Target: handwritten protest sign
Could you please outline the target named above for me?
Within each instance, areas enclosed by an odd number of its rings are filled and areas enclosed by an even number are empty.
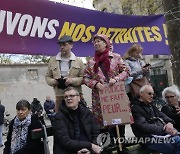
[[[109,84],[105,84],[104,87],[105,88],[101,91],[99,91],[99,95],[100,97],[102,114],[103,118],[103,122],[104,126],[111,125],[117,125],[122,124],[133,123],[133,119],[130,108],[130,103],[127,95],[126,94],[125,86],[123,81],[121,81],[116,83],[112,86],[109,86]]]

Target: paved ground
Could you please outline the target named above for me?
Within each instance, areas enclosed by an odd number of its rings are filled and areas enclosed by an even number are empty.
[[[133,135],[130,125],[126,125],[126,130],[125,135],[126,137],[130,137],[133,136]],[[53,137],[48,137],[49,141],[49,146],[51,154],[53,154]],[[0,149],[0,154],[4,153],[3,152],[4,146],[1,148]],[[45,120],[46,124],[49,125],[50,124],[49,120]],[[6,136],[3,136],[3,142],[7,141],[6,140]],[[5,128],[3,128],[3,131],[5,131]]]

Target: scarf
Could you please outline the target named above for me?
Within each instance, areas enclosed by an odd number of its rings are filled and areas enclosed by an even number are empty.
[[[95,57],[94,72],[97,73],[98,72],[98,68],[101,63],[102,65],[107,73],[108,71],[109,73],[110,65],[109,55],[109,51],[107,48],[106,50],[100,53],[98,52],[95,53]]]
[[[13,154],[19,150],[25,145],[26,145],[27,140],[28,128],[31,123],[31,114],[27,114],[29,115],[22,121],[21,122],[17,116],[16,116],[14,120],[12,135],[11,142],[11,154]]]

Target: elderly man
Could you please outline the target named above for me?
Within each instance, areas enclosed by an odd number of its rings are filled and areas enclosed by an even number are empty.
[[[139,94],[140,98],[136,100],[134,100],[132,108],[132,112],[134,119],[134,123],[132,126],[133,131],[135,135],[136,136],[140,138],[149,138],[150,140],[144,145],[148,148],[156,151],[161,152],[164,154],[173,153],[180,153],[180,138],[177,134],[177,130],[173,127],[173,120],[168,117],[163,113],[161,112],[152,104],[154,92],[152,86],[148,85],[144,85],[146,86],[141,87]],[[160,143],[152,142],[153,140],[151,139],[155,138],[161,139],[167,135],[168,133],[171,139],[172,139],[170,143],[166,142],[168,140],[160,140],[159,139]]]
[[[69,88],[65,89],[64,96],[64,100],[61,104],[60,107],[60,111],[55,115],[54,124],[54,154],[81,154],[83,153],[90,154],[91,151],[97,154],[100,153],[101,149],[102,148],[97,145],[96,144],[96,139],[99,133],[99,129],[95,122],[93,115],[89,109],[83,105],[79,104],[80,100],[80,96],[78,91],[75,88],[71,87],[67,87]]]
[[[56,113],[59,109],[59,106],[63,99],[63,97],[64,89],[68,86],[72,86],[76,88],[81,93],[82,93],[81,89],[82,79],[83,79],[84,65],[81,59],[76,57],[72,51],[73,45],[73,41],[71,37],[67,35],[63,35],[58,41],[58,43],[60,47],[60,52],[55,56],[51,58],[48,65],[48,69],[45,77],[47,84],[53,87],[55,94],[56,98],[55,103],[55,111]]]

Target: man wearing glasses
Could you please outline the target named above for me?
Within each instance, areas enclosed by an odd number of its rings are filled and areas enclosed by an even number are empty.
[[[144,85],[146,86],[141,87],[139,94],[139,99],[134,100],[132,107],[131,106],[132,113],[134,120],[134,124],[132,124],[132,129],[135,136],[142,139],[142,137],[144,142],[143,144],[146,148],[157,151],[158,152],[162,152],[163,154],[174,153],[180,153],[180,138],[177,131],[173,126],[173,120],[168,117],[163,113],[161,112],[152,104],[154,93],[152,86],[148,85]]]
[[[65,35],[58,40],[58,43],[60,47],[60,52],[55,56],[51,58],[48,65],[48,69],[45,77],[47,84],[53,87],[55,94],[56,98],[55,103],[55,111],[56,113],[59,109],[59,106],[63,99],[63,97],[64,89],[68,87],[68,86],[72,86],[76,88],[81,94],[82,92],[81,87],[83,76],[84,69],[84,65],[81,59],[76,57],[74,53],[72,52],[73,46],[73,41],[71,36]]]
[[[54,126],[54,146],[53,150],[54,150],[53,154],[89,154],[92,152],[98,154],[101,152],[101,147],[99,147],[96,143],[97,137],[99,133],[99,128],[94,119],[93,115],[89,109],[83,105],[79,104],[80,100],[80,96],[78,91],[74,88],[72,87],[68,87],[64,92],[64,100],[60,105],[60,111],[55,115]]]

